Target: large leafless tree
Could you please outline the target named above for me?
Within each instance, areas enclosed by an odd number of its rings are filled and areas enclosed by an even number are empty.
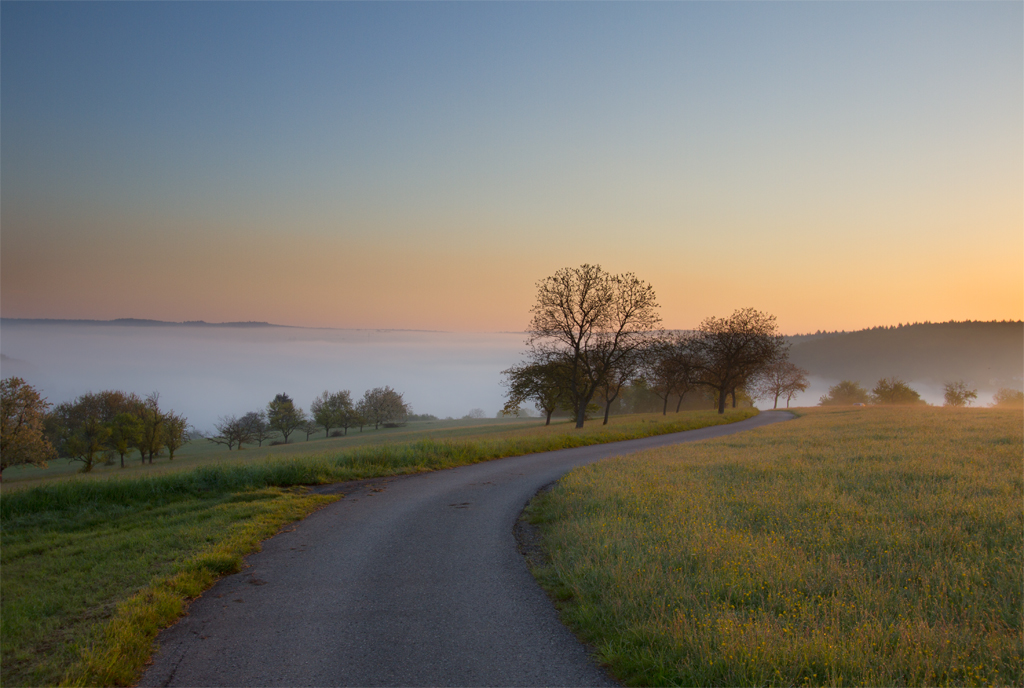
[[[531,357],[543,359],[556,358],[566,360],[565,396],[574,413],[577,428],[583,427],[587,408],[597,392],[615,371],[645,346],[660,323],[657,311],[658,306],[653,288],[630,273],[615,275],[605,272],[600,266],[584,264],[577,268],[564,268],[537,283],[537,300],[533,308],[527,343]]]

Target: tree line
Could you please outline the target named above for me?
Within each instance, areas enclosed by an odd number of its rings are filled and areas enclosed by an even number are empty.
[[[113,390],[84,394],[74,400],[52,406],[21,378],[11,377],[0,382],[3,410],[3,426],[0,432],[0,474],[7,466],[26,463],[45,466],[47,459],[66,458],[73,462],[82,462],[82,472],[89,472],[102,457],[111,464],[117,456],[123,469],[126,455],[138,450],[140,460],[152,462],[165,448],[171,461],[175,453],[191,436],[187,418],[183,415],[160,407],[158,392],[141,399],[137,394]]]
[[[869,391],[855,381],[843,380],[830,388],[828,393],[820,397],[818,405],[822,406],[875,405],[924,405],[928,403],[898,375],[879,379],[873,389]],[[977,389],[969,387],[963,380],[944,383],[944,407],[969,407],[978,397]],[[1001,388],[994,394],[992,406],[1003,408],[1024,406],[1024,392],[1007,388]]]
[[[503,372],[507,392],[504,413],[517,414],[523,402],[532,402],[545,414],[547,424],[556,410],[570,411],[578,428],[583,426],[592,406],[603,405],[605,425],[613,403],[625,390],[643,388],[661,399],[663,414],[674,397],[678,411],[686,395],[699,390],[712,397],[719,413],[723,413],[730,398],[734,407],[742,395],[773,398],[776,408],[781,397],[788,400],[807,387],[807,373],[787,361],[788,346],[778,331],[775,317],[750,308],[740,309],[727,318],[707,317],[694,332],[663,331],[654,289],[631,273],[609,274],[598,265],[585,264],[577,268],[565,268],[537,283],[537,295],[528,332],[526,361]]]
[[[31,464],[45,467],[49,460],[60,458],[82,463],[82,472],[89,472],[101,460],[112,465],[117,457],[124,469],[126,456],[137,450],[139,461],[151,463],[166,450],[169,461],[182,445],[191,440],[204,438],[213,443],[240,449],[244,444],[274,442],[280,437],[286,443],[295,431],[304,432],[307,440],[323,426],[326,436],[339,429],[346,433],[351,427],[395,427],[405,423],[412,410],[399,393],[387,386],[369,390],[354,404],[349,391],[325,392],[313,400],[308,414],[286,394],[277,394],[264,409],[240,416],[221,417],[216,424],[216,432],[208,435],[191,426],[183,414],[161,408],[158,392],[141,399],[137,394],[113,390],[83,394],[76,399],[53,406],[20,377],[10,377],[1,381],[2,417],[0,421],[0,472],[12,465]]]
[[[300,407],[286,394],[277,394],[265,409],[249,412],[241,416],[222,416],[215,425],[216,433],[206,438],[211,442],[241,449],[244,444],[256,444],[261,447],[264,441],[274,441],[280,436],[286,444],[294,431],[305,433],[307,440],[322,427],[327,437],[332,434],[345,436],[350,428],[363,428],[372,424],[376,430],[381,426],[396,427],[405,423],[411,413],[411,407],[404,402],[402,395],[388,386],[367,390],[358,402],[353,403],[350,391],[324,392],[313,400],[308,413]]]

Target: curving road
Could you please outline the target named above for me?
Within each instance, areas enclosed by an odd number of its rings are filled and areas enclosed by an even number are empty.
[[[541,686],[616,686],[558,619],[555,609],[531,576],[513,537],[513,528],[525,504],[541,489],[575,466],[644,449],[722,436],[789,419],[790,413],[766,412],[746,421],[694,431],[498,460],[438,472],[329,486],[325,490],[345,491],[345,498],[317,512],[264,543],[261,552],[248,557],[246,569],[223,579],[190,606],[188,616],[159,636],[160,649],[140,686]]]

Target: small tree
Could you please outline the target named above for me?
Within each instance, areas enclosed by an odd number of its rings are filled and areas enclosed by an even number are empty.
[[[678,396],[677,413],[681,406],[683,397],[691,388],[699,367],[692,347],[694,340],[684,335],[674,334],[665,337],[655,342],[643,353],[642,377],[647,382],[647,389],[661,400],[662,414],[667,415],[668,401],[673,396]]]
[[[376,430],[382,424],[395,424],[404,423],[409,411],[400,393],[387,386],[366,391],[359,404],[359,414],[365,418],[367,423],[373,423]]]
[[[909,387],[907,383],[896,376],[880,379],[872,391],[872,401],[877,404],[884,405],[913,405],[926,403],[920,397],[919,393]]]
[[[277,394],[267,407],[267,420],[270,427],[281,433],[286,444],[291,433],[305,424],[306,418],[304,411],[300,408],[295,406],[291,398],[286,394]]]
[[[306,422],[302,425],[299,429],[304,432],[306,437],[306,441],[309,441],[310,437],[318,432],[320,427],[318,423],[311,419],[307,418]]]
[[[159,394],[155,391],[145,399],[137,408],[137,412],[142,423],[142,431],[138,447],[142,461],[148,460],[151,465],[154,457],[164,447],[165,437],[164,416],[159,407]]]
[[[125,468],[124,457],[130,450],[138,445],[142,436],[143,427],[141,419],[136,414],[129,412],[121,412],[114,417],[110,424],[111,431],[110,446],[120,457],[121,468]]]
[[[36,389],[19,377],[10,377],[0,381],[0,408],[3,412],[0,416],[0,480],[4,469],[13,465],[29,464],[45,467],[47,460],[56,457],[56,451],[45,435],[44,420],[50,404],[40,395]]]
[[[535,357],[534,361],[516,366],[502,371],[505,378],[503,382],[507,389],[507,400],[501,412],[504,415],[517,415],[521,404],[532,400],[540,411],[544,413],[546,420],[545,425],[549,425],[553,413],[559,406],[567,401],[564,393],[567,376],[564,368],[569,362],[558,357],[540,358]]]
[[[869,393],[859,383],[847,380],[843,380],[830,388],[828,394],[819,398],[819,406],[828,406],[862,404],[868,403],[869,399]]]
[[[944,387],[944,405],[954,407],[962,407],[970,405],[977,397],[977,390],[968,388],[962,380],[957,380],[959,381],[946,383]]]
[[[351,426],[354,410],[350,392],[346,389],[332,394],[325,390],[321,395],[314,399],[310,408],[310,414],[314,422],[324,427],[325,435],[329,438],[331,427],[343,427],[347,435],[347,427]]]
[[[745,386],[769,366],[779,360],[785,358],[787,346],[778,329],[775,317],[751,308],[736,310],[729,318],[706,318],[701,324],[692,345],[695,355],[696,382],[717,391],[718,413],[724,413],[727,396],[731,395],[736,406],[736,390]]]
[[[215,425],[217,434],[209,436],[207,440],[213,443],[226,445],[230,451],[236,444],[240,451],[244,443],[251,443],[253,435],[251,420],[247,415],[240,418],[233,415],[220,417]]]
[[[780,397],[786,397],[786,406],[789,407],[790,401],[797,393],[805,391],[809,384],[807,377],[808,372],[787,360],[779,360],[767,367],[754,381],[751,388],[752,398],[773,398],[773,408],[777,408]]]
[[[81,471],[85,473],[90,472],[95,464],[97,454],[103,450],[106,446],[111,434],[110,426],[102,421],[91,404],[96,395],[86,394],[71,409],[71,414],[77,421],[68,436],[65,445],[69,461],[80,461],[83,465]]]
[[[189,440],[187,418],[180,414],[176,414],[171,410],[164,414],[164,443],[168,450],[169,456],[169,460],[173,460],[174,452]]]
[[[256,441],[259,447],[262,447],[262,443],[276,437],[276,432],[270,427],[265,411],[247,412],[239,421],[248,428],[248,442]]]

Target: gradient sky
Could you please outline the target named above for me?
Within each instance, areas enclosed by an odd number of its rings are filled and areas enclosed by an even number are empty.
[[[595,262],[612,272],[633,272],[656,288],[665,326],[684,329],[748,305],[775,314],[784,333],[858,328],[909,321],[1024,318],[1024,2],[778,3],[28,3],[3,1],[0,8],[0,308],[3,317],[257,321],[309,326],[487,331],[524,329],[538,280],[563,267]]]

